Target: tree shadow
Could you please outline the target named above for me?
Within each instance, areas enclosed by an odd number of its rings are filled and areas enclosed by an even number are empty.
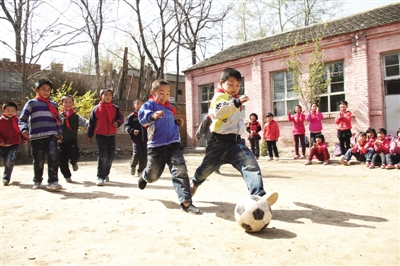
[[[273,219],[285,222],[292,223],[304,223],[298,219],[308,219],[315,223],[316,223],[334,226],[349,227],[354,227],[377,228],[374,226],[366,225],[354,223],[349,220],[357,220],[369,222],[387,222],[388,220],[380,217],[364,215],[360,215],[352,213],[334,210],[326,209],[314,205],[298,202],[294,202],[295,205],[300,207],[307,208],[307,210],[273,210]]]

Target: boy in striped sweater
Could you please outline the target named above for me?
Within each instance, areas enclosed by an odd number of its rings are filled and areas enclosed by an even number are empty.
[[[57,104],[49,99],[53,86],[51,81],[47,79],[41,79],[35,83],[35,88],[37,95],[34,99],[29,100],[25,105],[21,114],[19,124],[23,137],[27,138],[29,137],[31,141],[31,151],[33,159],[34,173],[34,184],[32,189],[40,189],[42,183],[45,158],[47,155],[48,171],[48,183],[47,188],[50,190],[59,190],[63,188],[58,182],[58,166],[59,160],[58,143],[62,141],[62,132],[60,124],[61,122],[58,112],[58,108]]]

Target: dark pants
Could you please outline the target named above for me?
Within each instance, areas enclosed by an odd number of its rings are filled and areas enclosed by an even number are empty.
[[[137,143],[132,143],[133,150],[130,164],[131,168],[136,168],[137,164],[139,164],[138,171],[138,173],[142,172],[145,168],[147,163],[147,143],[143,142],[139,142]]]
[[[251,146],[251,150],[255,156],[256,157],[258,158],[259,156],[259,139],[255,138],[251,138],[253,139],[249,139]]]
[[[360,152],[353,153],[352,150],[353,149],[348,149],[345,155],[344,154],[344,158],[346,161],[350,161],[351,157],[353,156],[355,157],[357,161],[363,162],[367,161],[367,154],[360,154]]]
[[[58,169],[59,159],[58,140],[56,136],[50,136],[42,139],[31,140],[31,152],[33,159],[34,173],[34,177],[33,181],[41,183],[43,179],[43,175],[45,159],[47,156],[48,172],[48,183],[58,182]]]
[[[266,140],[267,144],[269,156],[271,158],[272,158],[274,153],[275,157],[279,158],[279,155],[278,150],[276,145],[276,141],[272,141]]]
[[[69,168],[69,162],[72,164],[76,164],[80,156],[79,149],[77,145],[77,140],[69,140],[71,141],[66,141],[61,143],[60,146],[60,158],[59,165],[61,172],[65,178],[67,178],[71,177],[71,172]]]
[[[104,180],[109,175],[113,160],[114,160],[115,156],[115,135],[109,136],[100,135],[96,135],[96,139],[98,147],[98,160],[97,177],[102,179]]]
[[[18,151],[19,144],[15,144],[17,145],[13,145],[6,147],[0,147],[0,155],[4,160],[4,165],[5,167],[3,176],[3,180],[5,180],[10,181],[13,168],[16,157],[17,149]]]
[[[297,134],[299,135],[294,135],[295,149],[295,154],[298,155],[299,155],[299,140],[300,138],[300,142],[302,150],[302,155],[305,155],[306,147],[305,138],[305,134]]]
[[[382,152],[380,153],[376,153],[372,156],[372,160],[371,163],[375,165],[380,161],[382,165],[386,165],[390,164],[393,165],[392,156],[390,153],[386,154]]]
[[[340,146],[341,151],[342,155],[345,155],[346,151],[351,148],[350,145],[350,140],[352,135],[351,130],[347,130],[343,131],[338,131],[337,136],[339,140]]]
[[[310,147],[313,147],[313,144],[316,143],[316,135],[321,134],[321,132],[313,132],[315,133],[310,132],[310,144],[309,142]]]

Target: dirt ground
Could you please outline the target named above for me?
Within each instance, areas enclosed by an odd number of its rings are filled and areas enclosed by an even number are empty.
[[[364,165],[355,164],[350,166],[339,165],[337,159],[327,166],[315,163],[311,166],[304,166],[304,160],[281,159],[277,162],[271,162],[262,157],[259,161],[262,169],[266,191],[277,191],[280,195],[278,202],[272,207],[273,215],[272,221],[266,230],[255,234],[246,233],[236,222],[233,214],[236,203],[248,193],[244,182],[236,170],[228,164],[221,167],[222,175],[212,174],[198,190],[193,200],[205,213],[200,216],[188,214],[181,211],[167,168],[158,182],[148,185],[144,191],[137,189],[137,177],[129,175],[129,159],[114,161],[110,177],[111,182],[103,187],[95,187],[97,162],[93,161],[80,162],[78,171],[73,173],[73,183],[67,184],[60,174],[60,182],[64,187],[63,191],[32,190],[33,167],[29,165],[19,165],[14,168],[11,187],[1,187],[1,265],[250,265],[399,265],[399,192],[400,170],[367,169]],[[189,172],[191,176],[202,161],[202,154],[185,154]]]

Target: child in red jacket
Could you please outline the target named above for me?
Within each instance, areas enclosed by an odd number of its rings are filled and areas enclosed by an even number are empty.
[[[330,155],[327,148],[327,145],[324,138],[323,134],[317,134],[315,138],[316,138],[316,143],[314,143],[312,148],[310,150],[310,154],[308,160],[304,165],[308,165],[312,164],[312,158],[315,156],[319,161],[323,161],[324,163],[322,164],[327,165],[329,164]]]
[[[353,145],[352,143],[351,145],[352,149],[351,147],[346,153],[346,154],[340,157],[339,162],[345,165],[350,165],[350,160],[352,156],[356,157],[357,161],[365,161],[367,160],[368,150],[370,148],[370,144],[367,140],[367,133],[363,132],[360,132],[357,136],[357,143]]]
[[[296,105],[295,110],[295,114],[291,116],[291,112],[289,109],[287,110],[288,114],[288,119],[289,121],[293,121],[293,133],[294,137],[295,153],[294,159],[299,159],[299,138],[301,144],[302,150],[302,154],[300,158],[300,159],[304,159],[306,158],[305,153],[306,149],[305,136],[305,125],[304,127],[305,116],[301,106],[300,105]]]
[[[262,131],[261,130],[261,126],[259,122],[258,121],[257,122],[258,118],[257,114],[253,113],[251,114],[250,115],[250,121],[246,129],[249,134],[249,139],[251,146],[251,150],[257,159],[259,159],[259,150],[260,152],[259,145],[259,141],[261,138],[261,137],[258,132]]]
[[[273,114],[269,112],[266,116],[267,120],[267,122],[264,126],[263,131],[263,140],[266,141],[268,149],[269,157],[269,161],[273,160],[273,152],[275,156],[275,160],[278,161],[279,159],[279,155],[276,143],[276,141],[277,143],[280,136],[280,131],[279,126],[273,118]]]
[[[337,125],[337,136],[339,140],[340,144],[341,154],[344,155],[349,148],[350,150],[350,142],[352,135],[351,131],[352,125],[351,123],[352,113],[346,109],[349,107],[347,101],[343,100],[341,101],[340,102],[340,110],[338,114],[336,115],[335,122]]]
[[[374,146],[375,154],[373,155],[371,163],[369,167],[370,169],[375,168],[375,165],[378,159],[379,156],[382,162],[381,167],[383,169],[385,169],[387,165],[390,165],[392,169],[393,167],[394,169],[393,164],[391,158],[390,151],[389,153],[390,145],[390,140],[386,138],[386,133],[387,135],[386,129],[382,128],[380,128],[377,132],[377,139],[374,144]]]
[[[0,155],[4,160],[4,164],[5,168],[3,176],[2,182],[5,187],[9,185],[17,151],[22,138],[24,143],[27,141],[22,136],[18,124],[18,118],[16,115],[17,108],[17,104],[13,102],[8,102],[3,104],[2,109],[3,114],[0,118]]]

